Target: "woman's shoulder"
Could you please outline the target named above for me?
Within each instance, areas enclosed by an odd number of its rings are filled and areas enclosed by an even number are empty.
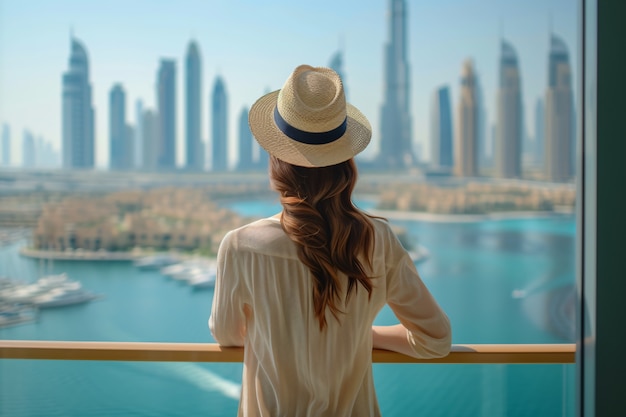
[[[264,252],[270,249],[278,247],[282,248],[286,244],[290,242],[283,230],[279,219],[275,218],[259,219],[228,232],[224,238],[222,244],[236,248],[241,251]]]
[[[393,234],[393,231],[389,223],[386,219],[378,217],[369,217],[369,219],[373,225],[375,229],[377,234],[385,234],[383,235]]]

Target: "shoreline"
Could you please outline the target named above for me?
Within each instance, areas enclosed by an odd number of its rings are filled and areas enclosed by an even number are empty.
[[[536,219],[573,216],[576,212],[558,211],[560,212],[550,211],[519,211],[497,212],[482,214],[442,214],[423,212],[372,209],[367,211],[368,213],[394,220],[407,220],[427,222],[448,223],[465,223],[487,221],[493,221],[517,219]]]
[[[41,250],[32,249],[25,246],[19,249],[19,255],[35,259],[51,260],[64,261],[122,261],[131,262],[140,257],[148,255],[144,253],[128,252],[117,252],[99,251],[95,252],[91,251],[74,251],[70,252]]]

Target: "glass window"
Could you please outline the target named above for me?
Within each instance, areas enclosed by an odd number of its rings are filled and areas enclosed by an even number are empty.
[[[422,278],[451,318],[455,343],[570,343],[575,340],[576,133],[579,110],[578,4],[563,0],[512,2],[481,0],[422,2],[393,0],[290,2],[241,0],[226,2],[83,2],[68,0],[33,5],[14,0],[0,0],[0,302],[3,310],[17,318],[0,328],[0,339],[214,342],[206,325],[211,307],[215,252],[225,231],[281,209],[267,182],[267,154],[255,144],[247,124],[247,110],[260,95],[278,89],[296,65],[332,66],[343,78],[347,98],[369,118],[373,133],[371,145],[357,158],[360,176],[354,203],[365,210],[388,218],[414,257]],[[414,389],[410,378],[438,382],[449,396],[479,413],[515,415],[572,414],[572,366],[458,366],[375,365],[376,380],[384,415],[404,415],[395,397],[427,393],[429,383]],[[239,389],[241,366],[213,364],[88,364],[109,376],[112,390],[129,377],[153,399],[155,392],[167,392],[167,398],[186,398],[180,380],[223,400],[232,415],[234,392]],[[46,415],[45,403],[72,416],[102,405],[92,392],[79,396],[59,385],[56,400],[42,398],[36,411],[19,402],[37,388],[36,375],[52,384],[64,374],[75,384],[84,364],[65,362],[38,363],[2,361],[1,382],[20,379],[21,384],[0,384],[0,415]],[[149,404],[138,399],[127,408],[175,416],[168,404]],[[377,325],[396,322],[393,313],[385,307],[376,320]],[[447,404],[447,396],[431,403],[436,410]],[[529,389],[540,380],[546,389]]]

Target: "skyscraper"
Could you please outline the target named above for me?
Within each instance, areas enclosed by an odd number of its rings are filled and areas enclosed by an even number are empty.
[[[131,124],[126,123],[125,128],[125,140],[124,147],[125,151],[124,164],[124,169],[130,170],[134,168],[135,142],[136,141],[135,134],[135,127]]]
[[[248,171],[254,168],[253,153],[253,137],[248,122],[248,115],[249,111],[247,107],[244,107],[240,114],[238,128],[239,126],[239,148],[238,171]]]
[[[448,86],[441,86],[434,91],[431,101],[431,162],[434,167],[452,168],[453,164],[453,136],[450,94]]]
[[[189,170],[201,171],[204,166],[204,157],[201,136],[201,98],[202,92],[201,85],[201,60],[198,46],[195,41],[191,41],[188,46],[186,57],[185,72],[185,103],[186,153],[185,167]]]
[[[384,54],[384,100],[381,111],[381,129],[379,163],[384,168],[400,169],[412,166],[417,161],[413,152],[412,135],[412,123],[410,113],[410,94],[409,65],[407,59],[407,9],[405,0],[390,0],[388,14],[389,42],[385,45]]]
[[[130,138],[126,138],[126,94],[121,84],[115,84],[112,88],[109,95],[109,115],[110,157],[109,164],[111,170],[123,170],[128,169],[132,166],[127,151],[127,142]]]
[[[463,65],[461,76],[461,85],[459,97],[456,133],[454,151],[454,175],[462,177],[472,177],[478,175],[478,127],[479,118],[476,91],[475,75],[472,60],[466,60]]]
[[[36,149],[35,138],[33,134],[28,130],[24,130],[23,134],[22,151],[22,166],[25,168],[35,168],[37,156],[36,155]]]
[[[135,124],[134,147],[134,166],[137,170],[143,168],[143,103],[141,99],[137,99],[135,106]]]
[[[10,128],[8,124],[4,123],[2,131],[2,140],[1,149],[2,153],[1,166],[9,166],[11,162],[11,157]]]
[[[340,77],[342,80],[344,91],[346,98],[348,97],[347,92],[346,78],[343,66],[343,54],[341,50],[338,50],[331,58],[329,64],[329,68],[333,69]]]
[[[212,107],[211,111],[212,129],[212,171],[225,171],[228,169],[227,128],[227,96],[224,82],[221,76],[217,76],[214,85],[212,96]]]
[[[574,175],[573,162],[574,143],[573,106],[573,94],[568,50],[563,40],[552,34],[549,59],[548,85],[545,100],[545,179],[552,181],[563,181],[571,179]]]
[[[520,74],[516,52],[511,44],[503,40],[501,44],[501,51],[499,73],[499,87],[497,91],[497,104],[496,108],[497,118],[497,133],[495,147],[495,176],[502,178],[520,178],[522,174],[521,162],[522,156],[522,136],[523,132],[521,86]]]
[[[174,60],[166,59],[162,59],[160,65],[157,77],[158,128],[157,161],[157,169],[173,170],[176,166],[176,64]]]
[[[478,167],[481,167],[491,165],[493,158],[493,141],[489,140],[489,136],[487,133],[487,114],[483,90],[480,75],[476,69],[474,69],[475,88],[478,124],[477,137]]]
[[[68,169],[79,168],[93,168],[95,160],[94,137],[94,129],[95,117],[92,102],[91,85],[89,79],[89,63],[86,48],[77,39],[71,38],[71,52],[68,71],[63,74],[62,81],[63,86],[62,93],[62,167]]]
[[[144,109],[142,116],[142,169],[149,171],[155,171],[158,167],[158,154],[159,132],[159,117],[152,109]]]
[[[544,102],[542,98],[538,98],[536,101],[535,108],[534,141],[534,162],[539,166],[543,166],[544,162],[545,146],[545,113]]]

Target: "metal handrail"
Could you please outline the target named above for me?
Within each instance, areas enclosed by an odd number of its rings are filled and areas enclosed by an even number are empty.
[[[0,359],[80,360],[101,361],[143,361],[166,362],[243,362],[244,350],[240,347],[226,347],[210,343],[170,343],[124,342],[62,341],[0,340]],[[447,357],[432,359],[416,359],[403,354],[374,348],[371,361],[378,363],[481,364],[570,364],[575,363],[576,344],[457,344],[452,347],[451,353]]]

